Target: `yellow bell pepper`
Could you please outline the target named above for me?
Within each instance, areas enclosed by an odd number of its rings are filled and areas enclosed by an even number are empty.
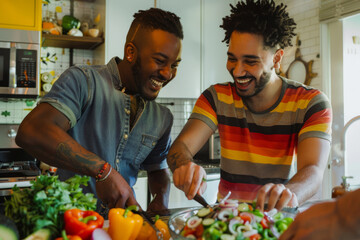
[[[139,206],[131,206],[126,209],[118,208],[112,208],[109,212],[108,216],[109,222],[109,227],[108,232],[112,240],[135,240],[140,231],[143,224],[143,219],[139,214],[135,214],[130,210],[137,210]]]
[[[155,223],[155,226],[162,232],[163,236],[163,240],[169,240],[171,236],[170,237],[170,232],[168,227],[167,224],[160,219],[157,219]],[[155,217],[158,218],[158,217],[159,216]]]

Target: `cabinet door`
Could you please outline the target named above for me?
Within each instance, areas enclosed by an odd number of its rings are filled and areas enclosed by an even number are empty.
[[[221,82],[232,81],[232,78],[226,68],[227,56],[227,46],[225,42],[222,42],[225,36],[225,31],[220,26],[222,23],[222,18],[230,14],[230,3],[234,5],[235,1],[233,0],[202,0],[203,13],[202,16],[203,20],[202,29],[203,38],[202,62],[203,66],[202,79],[202,91],[208,88],[210,85]]]
[[[25,30],[34,30],[41,31],[41,0],[1,0],[0,7],[0,28],[20,29]]]
[[[123,59],[124,50],[124,46],[128,30],[133,19],[133,15],[140,10],[145,10],[154,7],[154,0],[138,0],[134,1],[122,0],[106,0],[106,10],[105,43],[105,62],[107,63],[112,57],[117,56]]]
[[[183,26],[184,38],[182,44],[182,52],[181,57],[182,61],[179,65],[176,77],[160,91],[159,97],[168,98],[196,98],[200,96],[201,60],[201,29],[200,25],[201,21],[201,0],[158,0],[158,7],[165,10],[173,12],[181,18],[180,20]]]

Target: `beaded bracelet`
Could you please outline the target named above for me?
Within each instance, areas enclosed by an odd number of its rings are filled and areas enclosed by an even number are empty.
[[[97,175],[95,177],[96,181],[99,181],[101,179],[102,175],[109,165],[110,164],[106,162],[99,171]]]
[[[109,176],[112,170],[111,164],[110,166],[109,164],[110,170],[108,172],[105,176],[106,177],[100,178],[102,179],[97,179],[96,182],[101,182],[106,180]]]

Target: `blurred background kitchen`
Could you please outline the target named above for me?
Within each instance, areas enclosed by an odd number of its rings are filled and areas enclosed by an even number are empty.
[[[26,115],[35,107],[38,100],[51,89],[52,84],[69,66],[81,64],[105,64],[115,55],[122,59],[125,35],[136,11],[153,7],[157,7],[172,11],[181,17],[184,30],[182,61],[179,67],[177,77],[161,91],[156,101],[165,105],[171,110],[174,116],[174,122],[171,138],[175,139],[188,119],[197,98],[209,85],[219,82],[233,81],[226,69],[226,44],[222,42],[225,33],[218,27],[222,22],[222,18],[230,12],[229,3],[236,4],[236,0],[137,0],[133,1],[115,0],[1,0],[0,5],[0,173],[0,195],[7,195],[14,183],[21,183],[26,188],[28,180],[41,173],[32,167],[33,159],[18,149],[13,140],[18,126]],[[289,12],[297,24],[296,31],[298,35],[293,39],[293,47],[286,48],[281,68],[280,74],[322,90],[331,100],[334,114],[332,151],[324,177],[323,187],[315,198],[327,199],[332,197],[332,190],[338,193],[344,190],[352,190],[360,187],[360,148],[357,147],[360,124],[359,117],[360,109],[357,91],[360,87],[360,1],[348,0],[276,0],[276,2],[287,4]],[[219,162],[220,146],[216,134],[195,158],[207,169],[209,181],[205,196],[209,202],[215,202],[219,173]],[[172,185],[170,197],[170,207],[185,207],[198,205],[193,201],[187,201],[181,192]],[[135,188],[140,204],[145,205],[149,201],[146,174],[141,173]],[[20,49],[21,43],[26,45],[22,51],[22,55],[15,54],[15,49]],[[11,76],[17,76],[17,82],[11,82]]]

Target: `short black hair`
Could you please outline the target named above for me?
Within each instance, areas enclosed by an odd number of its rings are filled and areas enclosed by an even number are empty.
[[[225,37],[223,41],[229,44],[230,38],[233,31],[256,34],[264,37],[264,46],[273,48],[279,45],[281,49],[288,46],[292,46],[291,40],[294,35],[295,37],[294,29],[296,28],[296,24],[292,18],[291,19],[286,11],[287,6],[282,3],[276,6],[273,0],[247,0],[238,2],[235,7],[230,3],[231,10],[231,14],[223,18],[223,24],[219,26],[225,30]]]
[[[140,23],[142,27],[147,28],[154,29],[160,29],[168,32],[173,34],[179,38],[183,40],[183,32],[182,25],[180,21],[180,17],[179,17],[174,13],[157,8],[151,8],[147,10],[140,10],[133,15],[134,19],[132,25]]]

